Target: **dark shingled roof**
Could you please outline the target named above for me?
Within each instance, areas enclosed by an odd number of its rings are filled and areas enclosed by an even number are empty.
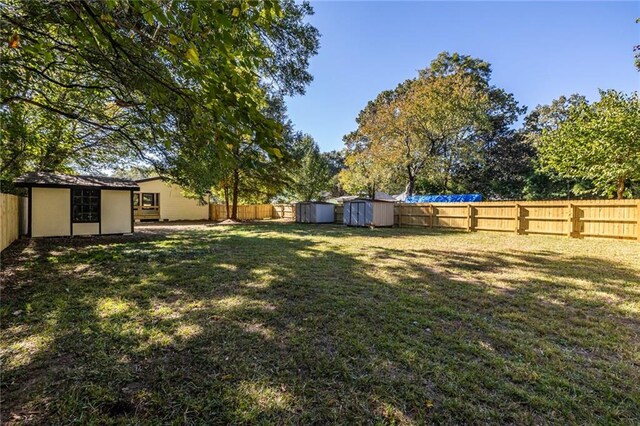
[[[21,176],[15,180],[16,186],[21,187],[89,187],[106,189],[140,190],[138,185],[134,180],[112,177],[77,175],[70,175],[48,172],[32,172]]]
[[[134,182],[141,183],[157,180],[162,180],[162,177],[158,176],[154,176],[156,177],[152,177],[146,178],[138,179]]]

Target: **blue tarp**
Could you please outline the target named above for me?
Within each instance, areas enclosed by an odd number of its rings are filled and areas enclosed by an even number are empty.
[[[407,203],[429,203],[452,202],[473,202],[482,201],[482,194],[452,194],[450,195],[418,195],[408,196],[405,201]]]

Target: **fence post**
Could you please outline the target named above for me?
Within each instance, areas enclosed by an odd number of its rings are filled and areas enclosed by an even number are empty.
[[[429,227],[432,228],[433,228],[433,221],[434,211],[433,204],[429,204]]]
[[[637,228],[636,230],[637,234],[637,238],[640,243],[640,199],[637,203],[637,210],[636,214],[637,218]]]
[[[467,207],[467,232],[471,232],[473,227],[473,208],[471,204],[468,204]]]
[[[574,220],[574,207],[572,203],[569,203],[568,206],[569,211],[568,212],[568,217],[569,215],[568,222],[568,236],[570,237],[574,237],[574,227],[575,229]]]
[[[520,204],[516,203],[515,206],[515,233],[516,235],[520,234],[520,219],[521,215]]]

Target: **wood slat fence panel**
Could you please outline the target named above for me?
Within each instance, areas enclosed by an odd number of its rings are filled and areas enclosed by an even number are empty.
[[[0,251],[4,250],[8,246],[19,237],[22,223],[22,213],[24,202],[24,197],[2,193],[0,195]]]
[[[334,223],[342,224],[343,223],[344,211],[344,206],[342,205],[336,205],[335,208],[334,213],[335,211],[335,219]]]
[[[237,216],[239,220],[256,220],[271,219],[274,215],[274,206],[270,204],[262,204],[260,205],[238,205]],[[225,220],[227,216],[226,211],[226,205],[222,204],[210,204],[210,220]]]
[[[295,206],[292,204],[274,204],[273,209],[272,218],[277,219],[295,220]]]
[[[428,203],[408,204],[400,203],[395,206],[396,225],[402,227],[440,227],[457,229],[510,232],[518,234],[533,234],[562,235],[579,238],[586,237],[597,237],[640,240],[640,200],[574,200],[486,202],[462,203]]]

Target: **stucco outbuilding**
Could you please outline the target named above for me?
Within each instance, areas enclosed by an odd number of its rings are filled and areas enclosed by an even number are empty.
[[[23,175],[15,180],[16,187],[27,187],[28,193],[27,236],[34,237],[120,234],[133,233],[133,192],[139,190],[138,184],[131,180],[111,177],[72,175],[47,172],[34,172]]]

